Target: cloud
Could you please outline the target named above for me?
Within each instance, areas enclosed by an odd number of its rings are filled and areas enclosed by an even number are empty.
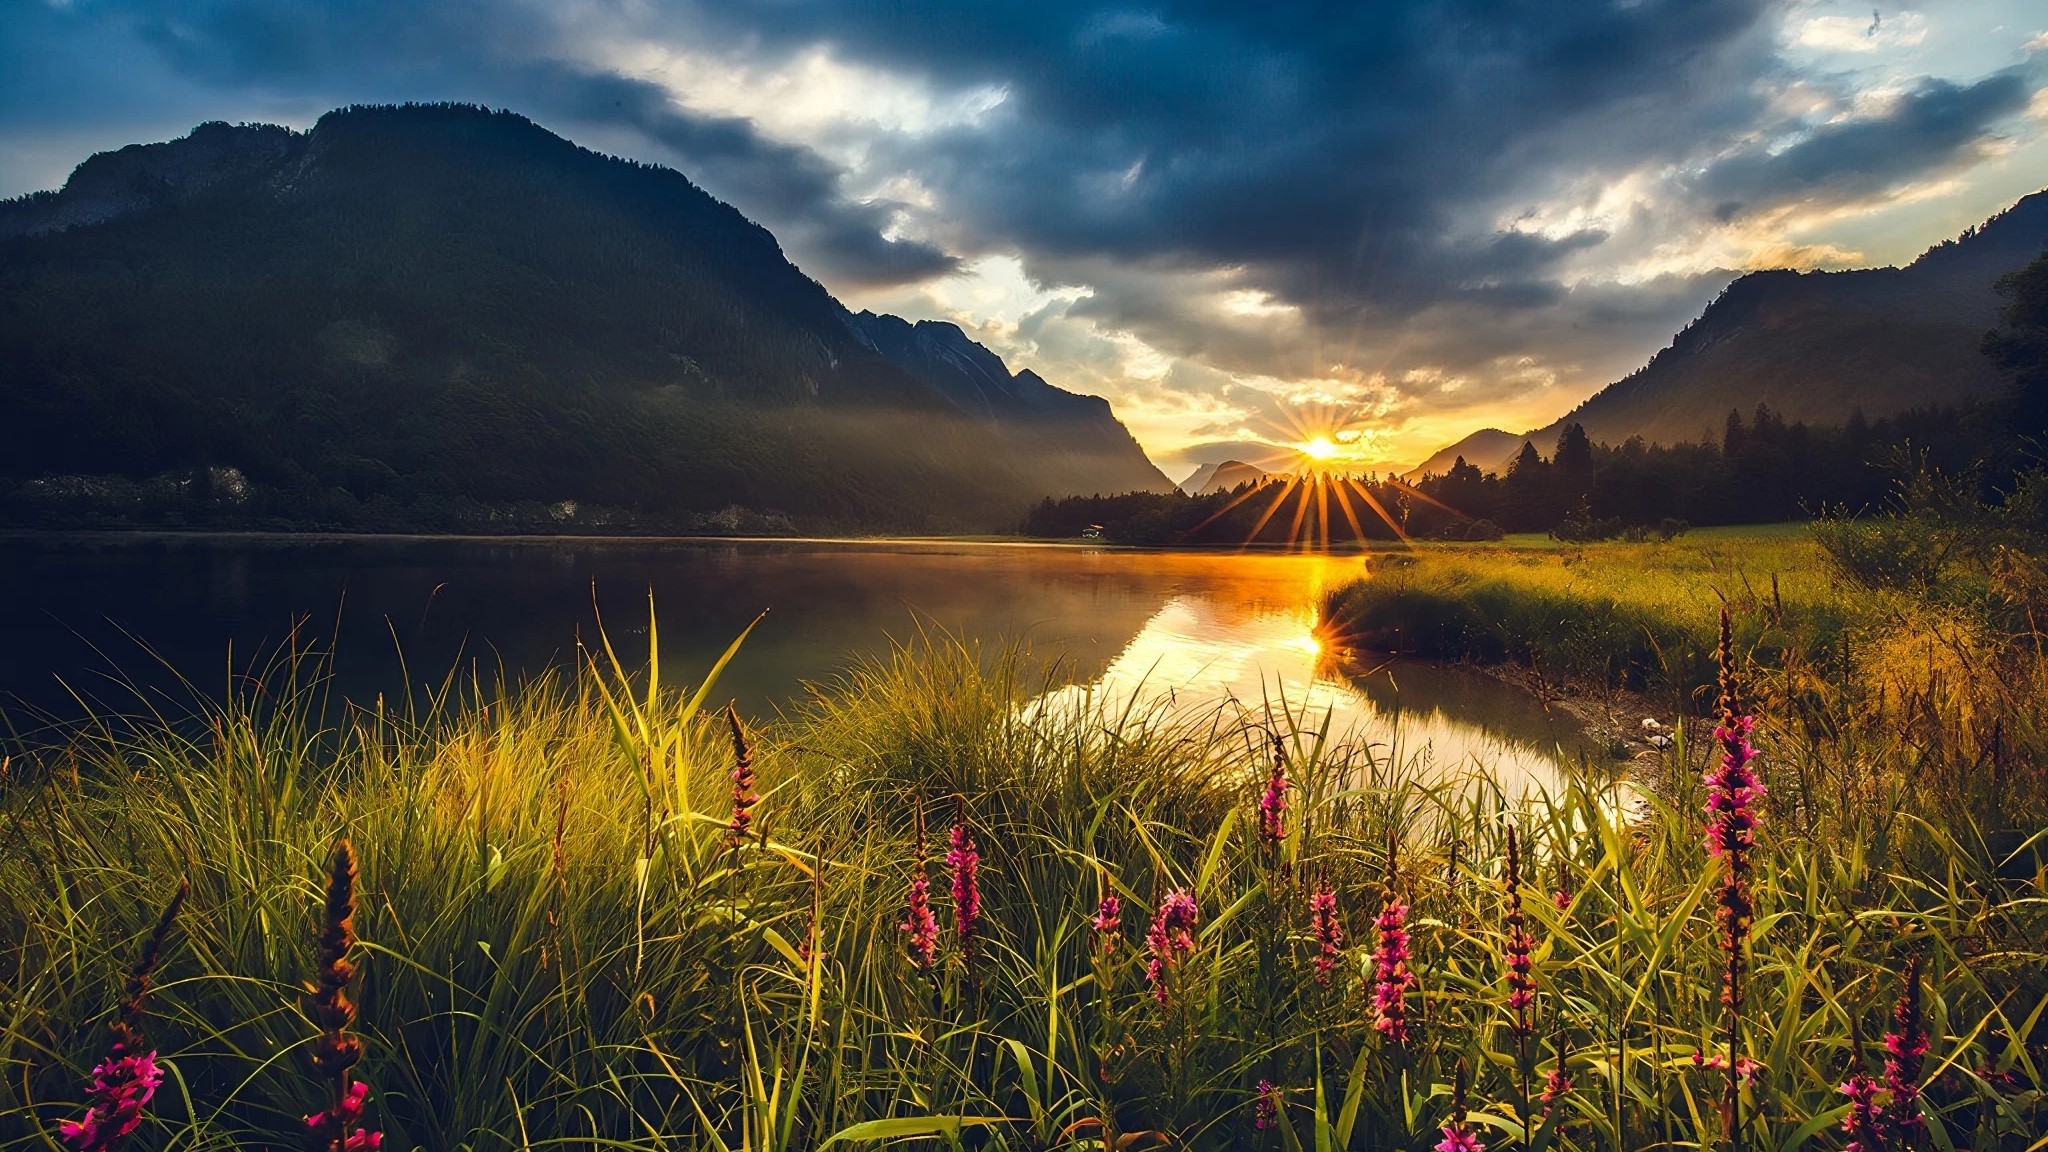
[[[2023,72],[2014,68],[1965,87],[1936,79],[1922,82],[1882,114],[1826,123],[1790,145],[1774,151],[1766,146],[1754,146],[1715,162],[1696,183],[1698,193],[1713,204],[1716,216],[1728,220],[1762,204],[1865,197],[1944,166],[1964,155],[1971,146],[1988,140],[1993,124],[2026,108],[2029,95]]]
[[[516,108],[589,145],[670,164],[772,229],[797,261],[853,301],[922,305],[1061,384],[1110,396],[1145,437],[1195,439],[1194,428],[1254,423],[1312,393],[1364,406],[1384,428],[1432,435],[1458,418],[1540,423],[1637,365],[1739,270],[1765,260],[1838,265],[1856,253],[1825,234],[1830,221],[1968,171],[2006,131],[2038,133],[2038,61],[2007,67],[2033,27],[2016,0],[1994,64],[1953,66],[1954,12],[1864,14],[1769,0],[1588,0],[1565,15],[1548,0],[1409,0],[1334,6],[1314,0],[1224,6],[1187,0],[1043,0],[1034,4],[748,0],[101,0],[72,10],[0,8],[0,66],[66,38],[75,67],[11,84],[0,67],[0,96],[86,109],[115,77],[79,47],[176,75],[187,90],[258,106],[454,98]]]
[[[606,121],[628,127],[665,150],[675,164],[711,192],[771,222],[781,241],[806,253],[811,270],[841,284],[880,285],[919,281],[956,271],[960,261],[929,243],[887,237],[894,213],[905,205],[881,199],[854,201],[840,191],[840,171],[812,149],[766,139],[745,119],[692,114],[677,105],[665,88],[648,81],[542,64],[529,67],[531,81],[522,87],[544,110],[579,121]]]
[[[1865,53],[1918,46],[1926,40],[1929,26],[1926,17],[1919,12],[1905,11],[1886,16],[1874,10],[1869,17],[1835,15],[1810,18],[1800,25],[1791,40],[1797,47],[1834,52]]]
[[[512,108],[591,144],[593,130],[603,145],[676,166],[696,182],[769,226],[810,271],[843,285],[866,286],[919,280],[954,272],[958,261],[932,244],[891,234],[901,205],[885,198],[857,198],[845,192],[842,169],[805,144],[769,139],[747,118],[692,111],[660,84],[589,65],[578,58],[560,22],[569,9],[463,0],[342,0],[266,3],[220,0],[175,4],[112,0],[81,13],[43,13],[29,30],[46,39],[80,32],[51,22],[53,16],[92,21],[100,39],[130,52],[145,46],[190,84],[240,91],[292,91],[310,115],[343,103],[409,100],[456,100]]]

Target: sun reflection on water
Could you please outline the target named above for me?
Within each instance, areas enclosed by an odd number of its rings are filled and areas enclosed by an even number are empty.
[[[1356,570],[1358,561],[1319,563],[1300,557],[1293,580],[1282,586],[1192,589],[1167,600],[1096,679],[1051,692],[1037,702],[1040,707],[1091,703],[1115,712],[1127,704],[1169,702],[1177,710],[1243,707],[1251,724],[1261,722],[1268,708],[1287,711],[1304,730],[1313,731],[1328,717],[1332,743],[1371,751],[1377,759],[1413,764],[1426,773],[1450,774],[1479,767],[1494,776],[1509,795],[1556,789],[1577,728],[1539,703],[1469,670],[1398,664],[1369,673],[1345,664],[1314,635],[1316,605],[1332,565]]]

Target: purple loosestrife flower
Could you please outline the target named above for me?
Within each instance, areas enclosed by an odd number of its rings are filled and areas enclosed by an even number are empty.
[[[1527,928],[1520,895],[1520,857],[1516,830],[1512,826],[1507,830],[1505,887],[1507,903],[1505,931],[1506,982],[1509,992],[1507,1003],[1514,1018],[1514,1029],[1519,1042],[1530,1033],[1529,1013],[1534,1000],[1535,984],[1532,973],[1534,941]]]
[[[1195,950],[1193,931],[1199,919],[1199,908],[1193,896],[1185,889],[1178,888],[1169,892],[1156,911],[1147,936],[1148,959],[1147,974],[1156,1001],[1163,1006],[1170,1001],[1170,975],[1181,956]]]
[[[1272,738],[1273,750],[1271,771],[1259,802],[1260,838],[1269,851],[1276,851],[1285,837],[1285,813],[1288,805],[1287,793],[1290,786],[1286,774],[1284,743],[1275,734]]]
[[[1117,896],[1111,894],[1103,897],[1091,924],[1099,940],[1102,951],[1106,953],[1114,949],[1121,931],[1121,902]]]
[[[109,1030],[114,1035],[105,1058],[93,1068],[87,1094],[87,1111],[83,1119],[59,1122],[60,1138],[78,1152],[107,1152],[118,1147],[139,1125],[144,1111],[162,1080],[155,1050],[138,1054],[146,1042],[142,1027],[146,1012],[146,1002],[170,932],[189,894],[189,882],[181,882],[131,967],[125,991]]]
[[[1435,1152],[1484,1152],[1485,1146],[1467,1123],[1467,1094],[1469,1073],[1462,1058],[1457,1067],[1454,1083],[1451,1116],[1441,1129],[1442,1140],[1434,1146]]]
[[[1841,1132],[1850,1138],[1844,1152],[1882,1152],[1886,1142],[1886,1127],[1882,1113],[1876,1102],[1878,1083],[1867,1074],[1859,1073],[1852,1076],[1840,1086],[1839,1091],[1850,1100],[1850,1107],[1841,1124]]]
[[[350,840],[337,840],[330,865],[321,930],[316,939],[316,971],[310,1015],[323,1031],[313,1050],[312,1061],[317,1072],[328,1081],[330,1107],[305,1118],[324,1152],[374,1152],[381,1143],[381,1133],[347,1127],[360,1118],[368,1086],[351,1079],[350,1071],[362,1056],[362,1042],[349,1031],[358,1011],[346,992],[357,967],[346,957],[356,941],[353,919],[356,911],[356,858]]]
[[[1696,1050],[1690,1059],[1696,1068],[1718,1071],[1726,1071],[1732,1067],[1726,1058],[1719,1054],[1705,1054]],[[1761,1064],[1747,1057],[1739,1057],[1732,1066],[1736,1077],[1744,1084],[1753,1081],[1756,1075],[1761,1069]]]
[[[1447,1125],[1442,1128],[1442,1140],[1433,1146],[1436,1152],[1484,1152],[1485,1146],[1467,1125],[1454,1126]]]
[[[905,919],[899,928],[908,935],[907,947],[910,956],[919,971],[929,971],[935,962],[939,929],[930,905],[925,828],[921,807],[916,814],[912,877],[907,894]]]
[[[1573,1082],[1569,1074],[1561,1067],[1551,1071],[1547,1075],[1541,1101],[1546,1107],[1546,1109],[1572,1090]]]
[[[1726,1024],[1726,1055],[1721,1065],[1728,1070],[1722,1101],[1724,1141],[1734,1148],[1740,1126],[1739,1080],[1744,1079],[1737,1051],[1740,1043],[1744,949],[1753,915],[1749,886],[1749,854],[1761,816],[1758,805],[1767,793],[1752,764],[1757,753],[1750,743],[1755,718],[1742,712],[1729,613],[1722,607],[1718,651],[1721,718],[1714,734],[1721,750],[1717,765],[1703,776],[1708,789],[1706,847],[1721,862],[1722,872],[1717,914],[1725,957],[1723,988]]]
[[[1376,920],[1377,942],[1373,956],[1374,988],[1374,1026],[1382,1035],[1397,1043],[1405,1043],[1410,1039],[1411,1029],[1406,1009],[1406,996],[1417,980],[1409,967],[1409,937],[1404,928],[1408,907],[1399,901],[1397,892],[1396,844],[1390,835],[1387,868],[1383,886],[1383,907]]]
[[[1762,820],[1757,805],[1768,793],[1752,765],[1756,752],[1750,741],[1756,720],[1748,715],[1725,715],[1713,734],[1723,750],[1717,765],[1702,777],[1708,788],[1706,846],[1710,854],[1723,860],[1732,870],[1746,867],[1748,850],[1754,846],[1755,829]]]
[[[162,1072],[157,1065],[155,1051],[137,1055],[110,1055],[93,1069],[85,1117],[76,1121],[59,1122],[60,1138],[78,1152],[104,1152],[115,1148],[140,1125],[143,1112],[162,1080]]]
[[[728,704],[727,715],[734,754],[734,767],[731,774],[732,786],[732,807],[729,825],[729,833],[735,846],[745,841],[749,834],[753,819],[753,811],[759,799],[755,791],[756,777],[753,768],[753,756],[735,707]]]
[[[1883,1075],[1883,1086],[1889,1097],[1884,1116],[1889,1135],[1902,1140],[1912,1140],[1926,1125],[1919,1103],[1922,1066],[1929,1047],[1929,1037],[1922,1018],[1921,981],[1922,958],[1916,954],[1909,962],[1902,993],[1894,1012],[1894,1027],[1884,1037],[1887,1054]]]
[[[360,1081],[353,1081],[339,1099],[327,1109],[305,1117],[308,1128],[316,1132],[339,1132],[339,1143],[327,1145],[343,1152],[377,1152],[381,1147],[383,1133],[358,1127],[351,1129],[361,1118],[370,1090],[368,1085]]]
[[[949,835],[949,849],[945,861],[950,872],[956,934],[964,961],[972,968],[981,918],[981,895],[978,882],[978,851],[966,822],[963,808],[958,814]]]
[[[1573,1088],[1573,1081],[1569,1074],[1565,1037],[1561,1030],[1552,1037],[1555,1056],[1554,1068],[1547,1074],[1540,1100],[1542,1106],[1541,1121],[1547,1122],[1558,1104]]]
[[[1339,917],[1339,907],[1336,894],[1326,876],[1320,876],[1310,898],[1310,915],[1312,930],[1319,951],[1314,962],[1317,983],[1327,984],[1329,975],[1339,962],[1344,940],[1344,932]]]
[[[1254,1115],[1254,1128],[1262,1131],[1274,1127],[1278,1120],[1278,1095],[1276,1087],[1270,1079],[1261,1079],[1256,1086],[1257,1098]]]

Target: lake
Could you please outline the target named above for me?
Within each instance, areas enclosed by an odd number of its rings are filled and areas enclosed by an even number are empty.
[[[137,695],[178,697],[180,676],[213,696],[292,637],[331,648],[334,689],[362,702],[440,680],[453,667],[515,679],[574,662],[579,638],[594,640],[598,615],[625,660],[645,660],[650,589],[657,609],[664,677],[691,683],[761,611],[767,613],[718,683],[716,696],[761,717],[799,701],[809,683],[829,683],[853,662],[935,630],[986,643],[1021,640],[1063,693],[1171,695],[1177,706],[1278,700],[1330,722],[1347,739],[1443,763],[1486,762],[1504,779],[1548,783],[1583,738],[1577,726],[1524,692],[1468,670],[1404,662],[1370,671],[1321,651],[1311,632],[1322,591],[1369,572],[1370,556],[1135,551],[1055,545],[917,541],[488,539],[77,534],[0,536],[0,706],[18,729],[79,713],[78,695],[132,711]]]

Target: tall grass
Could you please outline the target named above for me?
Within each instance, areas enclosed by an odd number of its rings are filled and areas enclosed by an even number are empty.
[[[1717,610],[1725,603],[1733,607],[1742,649],[1765,663],[1829,659],[1840,652],[1842,632],[1858,613],[1857,600],[1833,578],[1820,550],[1810,539],[1772,533],[1751,537],[1701,537],[1654,543],[1614,543],[1581,547],[1425,546],[1412,553],[1389,553],[1369,578],[1330,590],[1320,608],[1324,629],[1358,646],[1435,658],[1523,662],[1558,680],[1632,686],[1671,685],[1690,692],[1714,684]]]
[[[685,689],[622,667],[601,648],[575,676],[504,691],[465,690],[416,716],[369,709],[321,726],[313,676],[276,695],[258,686],[184,720],[92,725],[14,755],[0,801],[0,1148],[48,1148],[77,1103],[132,956],[180,881],[191,891],[152,988],[150,1033],[166,1077],[132,1146],[183,1149],[299,1146],[328,1096],[310,1061],[321,1034],[306,999],[337,837],[355,845],[355,1076],[375,1087],[364,1119],[394,1148],[804,1149],[898,1142],[992,1148],[1422,1148],[1454,1127],[1493,1148],[1630,1149],[1720,1145],[1723,957],[1696,795],[1631,803],[1611,780],[1575,779],[1556,795],[1511,804],[1483,775],[1431,779],[1299,714],[1071,701],[1047,707],[1024,657],[938,639],[860,666],[784,719],[744,731],[757,799],[742,837],[732,834],[734,736],[705,683]],[[2048,881],[2030,850],[1991,847],[1967,815],[1813,804],[1777,784],[1749,864],[1754,917],[1745,976],[1740,1139],[1745,1148],[1839,1147],[1847,1078],[1874,1072],[1908,957],[1921,964],[1930,1049],[1920,1087],[1933,1147],[2040,1149],[2048,987]],[[902,932],[917,827],[971,827],[981,903],[971,970],[938,876],[939,959],[921,971]],[[1409,1038],[1396,1044],[1374,1027],[1374,924],[1389,899],[1407,904]],[[1569,898],[1519,900],[1533,999],[1511,1008],[1502,968],[1510,926],[1503,868],[1513,829],[1522,886],[1565,876]],[[1147,977],[1146,925],[1175,889],[1197,907],[1163,1004]],[[1276,765],[1286,783],[1278,837],[1260,817]],[[1700,763],[1712,741],[1682,740],[1673,754]],[[1783,771],[1765,725],[1763,772]],[[1110,895],[1123,914],[1095,927]]]
[[[1800,834],[1817,834],[1822,813],[1887,822],[1896,812],[1962,812],[1974,830],[2010,851],[2048,822],[2048,570],[2035,555],[2004,546],[1985,549],[1968,565],[1957,563],[1940,584],[1908,590],[1872,589],[1850,578],[1810,539],[1771,535],[1758,538],[1601,545],[1569,550],[1429,549],[1394,559],[1369,577],[1331,590],[1320,607],[1318,631],[1338,645],[1484,663],[1514,662],[1528,666],[1553,684],[1584,690],[1620,687],[1671,697],[1680,713],[1702,714],[1713,701],[1718,611],[1725,607],[1777,760],[1777,782]]]

